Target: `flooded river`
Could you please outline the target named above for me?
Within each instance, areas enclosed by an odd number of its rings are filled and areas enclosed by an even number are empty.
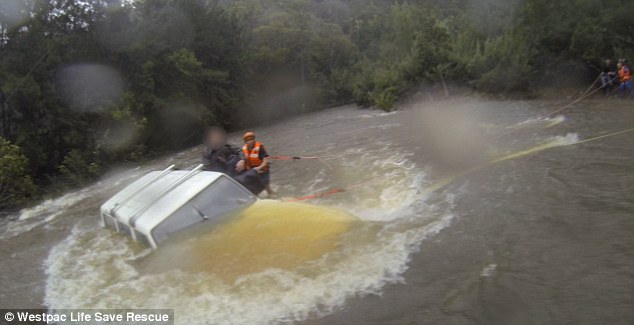
[[[302,197],[342,189],[346,190],[305,202],[345,211],[359,219],[327,253],[292,267],[277,267],[273,259],[268,267],[229,278],[215,272],[219,268],[184,270],[177,266],[150,273],[138,266],[138,260],[154,254],[128,238],[99,227],[98,207],[117,191],[148,171],[159,170],[172,163],[187,169],[199,164],[201,148],[194,148],[142,165],[113,171],[98,183],[47,201],[0,222],[0,300],[3,307],[92,308],[174,308],[177,324],[275,324],[279,323],[336,324],[633,324],[634,316],[634,132],[612,133],[634,128],[634,105],[629,101],[585,101],[543,119],[538,118],[568,104],[562,101],[493,101],[459,99],[415,104],[391,113],[345,106],[280,121],[254,129],[272,155],[317,156],[324,160],[275,161],[272,168],[273,187],[284,198]],[[291,227],[281,237],[294,235]],[[238,145],[238,132],[230,139]]]

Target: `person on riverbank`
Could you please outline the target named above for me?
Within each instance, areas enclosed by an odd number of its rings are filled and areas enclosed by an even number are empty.
[[[218,153],[223,148],[227,148],[240,157],[240,159],[236,164],[236,172],[242,172],[245,168],[245,160],[240,150],[227,143],[227,136],[226,132],[223,128],[216,126],[207,129],[204,140],[205,147],[202,156],[203,170],[226,173],[225,164],[218,160]]]
[[[606,58],[604,65],[600,78],[602,84],[601,88],[605,97],[611,93],[612,93],[614,87],[617,83],[618,79],[617,72],[617,68],[614,64],[612,60]]]
[[[625,96],[629,92],[634,98],[634,91],[631,78],[631,71],[628,63],[626,59],[621,59],[618,65],[618,74],[620,82],[619,88],[621,92],[621,97]]]
[[[243,155],[245,158],[245,168],[248,170],[253,168],[257,168],[263,183],[269,196],[274,196],[275,194],[270,185],[270,178],[269,157],[262,143],[256,140],[255,132],[246,132],[243,136],[244,144],[242,148]]]

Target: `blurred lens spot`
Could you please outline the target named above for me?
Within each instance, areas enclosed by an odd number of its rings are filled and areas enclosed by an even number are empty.
[[[72,109],[79,111],[90,112],[100,111],[109,105],[117,101],[120,97],[123,91],[123,83],[120,74],[115,70],[107,66],[96,64],[77,64],[63,67],[58,74],[57,79],[57,83],[61,93],[60,95],[70,104]]]
[[[11,28],[17,25],[26,18],[28,17],[29,8],[26,1],[20,0],[2,0],[0,3],[0,13],[2,21],[1,25],[5,28]]]
[[[107,130],[103,139],[102,145],[106,151],[115,152],[124,149],[129,145],[136,139],[138,127],[131,121],[122,121],[114,127]]]

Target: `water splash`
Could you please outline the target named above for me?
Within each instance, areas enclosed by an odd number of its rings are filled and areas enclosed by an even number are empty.
[[[14,220],[7,223],[5,231],[0,235],[0,239],[4,239],[13,237],[29,231],[39,226],[50,222],[63,213],[68,208],[76,204],[90,195],[94,188],[89,187],[78,191],[72,192],[56,198],[47,200],[33,207],[24,209],[19,212],[19,216]]]
[[[304,188],[308,191],[316,191],[333,185],[333,182],[364,181],[379,177],[384,178],[369,188],[360,187],[336,198],[324,198],[317,202],[353,213],[365,221],[356,223],[341,237],[335,247],[327,249],[326,253],[288,267],[274,266],[250,271],[228,278],[213,268],[198,268],[191,270],[172,268],[147,272],[144,267],[147,251],[126,238],[104,229],[76,225],[69,237],[53,248],[45,264],[48,277],[45,302],[51,308],[122,308],[126,306],[175,308],[178,324],[241,324],[250,323],[273,324],[291,322],[331,313],[341,307],[349,297],[379,293],[386,284],[403,281],[402,274],[406,270],[412,252],[418,250],[422,241],[450,225],[454,216],[445,209],[439,209],[420,201],[419,190],[425,186],[426,174],[409,161],[407,154],[397,154],[386,144],[383,148],[374,152],[360,152],[354,148],[347,149],[337,158],[345,172],[330,174],[322,172]],[[364,155],[380,156],[368,171],[359,170],[349,157],[364,157]],[[295,232],[290,228],[285,234],[273,234],[282,242],[291,243]],[[246,237],[238,241],[249,245],[250,239]],[[189,242],[205,245],[202,239]],[[231,252],[226,252],[229,259],[233,257]]]
[[[495,272],[497,268],[497,265],[495,264],[490,264],[485,267],[484,267],[480,273],[480,276],[483,277],[488,277],[492,276]]]
[[[458,178],[488,165],[479,166],[432,184],[426,172],[418,168],[409,154],[400,152],[389,141],[375,142],[375,149],[358,147],[354,143],[327,158],[338,168],[333,173],[320,169],[306,176],[299,195],[319,192],[337,186],[360,185],[340,195],[321,198],[314,202],[347,211],[359,217],[363,222],[357,223],[342,235],[335,247],[290,267],[269,267],[250,270],[229,278],[210,268],[195,269],[171,268],[148,271],[142,268],[150,253],[144,248],[108,230],[77,225],[70,236],[53,248],[45,264],[47,276],[45,303],[51,308],[93,308],[162,307],[175,309],[178,324],[240,324],[251,323],[274,324],[298,321],[331,313],[340,308],[349,297],[380,293],[386,284],[402,281],[412,253],[420,249],[422,242],[451,225],[456,217],[452,212],[454,195],[435,196],[433,201],[423,200],[430,189],[438,190]],[[577,143],[576,133],[548,139],[541,144],[525,150],[512,152],[492,160],[488,164],[518,158],[550,148]],[[287,236],[293,236],[292,230],[286,235],[276,235],[283,242]],[[366,168],[359,168],[358,161],[370,162]],[[249,244],[249,238],[245,237],[239,241]],[[490,274],[496,267],[491,267],[484,273]],[[204,243],[193,238],[192,243]],[[285,184],[294,190],[299,187]],[[307,173],[303,168],[296,172]]]

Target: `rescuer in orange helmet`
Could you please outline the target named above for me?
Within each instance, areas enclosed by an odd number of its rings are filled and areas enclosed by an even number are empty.
[[[243,136],[244,143],[242,150],[245,160],[245,170],[256,169],[260,175],[263,183],[266,187],[266,190],[269,196],[275,195],[275,194],[270,185],[270,178],[269,157],[262,143],[256,140],[256,136],[254,132],[248,131]]]
[[[634,89],[631,78],[631,71],[628,64],[627,60],[621,59],[618,65],[618,70],[619,68],[618,74],[620,83],[621,97],[628,92],[634,97]]]

